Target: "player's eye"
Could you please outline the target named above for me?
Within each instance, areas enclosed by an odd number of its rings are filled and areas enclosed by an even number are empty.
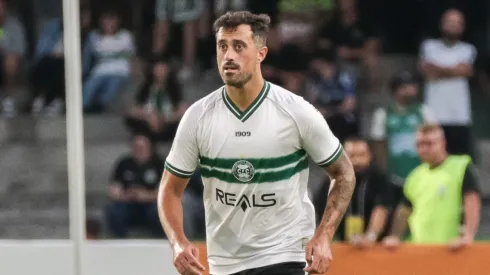
[[[225,51],[226,51],[227,47],[226,44],[220,44],[219,47],[220,50]]]
[[[237,51],[239,51],[243,50],[243,45],[239,44],[238,43],[235,47],[236,52]]]

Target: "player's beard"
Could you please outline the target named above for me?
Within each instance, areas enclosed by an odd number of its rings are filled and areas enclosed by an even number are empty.
[[[228,79],[224,78],[226,85],[238,88],[242,88],[252,79],[252,75],[251,73],[247,74],[243,73],[239,73],[235,76],[232,76],[234,77]]]

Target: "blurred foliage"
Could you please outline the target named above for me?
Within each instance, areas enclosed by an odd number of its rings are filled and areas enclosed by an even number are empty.
[[[320,9],[324,10],[328,10],[332,8],[334,3],[334,0],[282,0],[281,3],[281,7],[280,5],[281,11],[297,12],[300,11],[316,10]]]

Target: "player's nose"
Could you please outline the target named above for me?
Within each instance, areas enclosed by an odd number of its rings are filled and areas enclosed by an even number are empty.
[[[227,62],[234,61],[236,58],[236,52],[232,50],[227,50],[224,56],[224,60]]]

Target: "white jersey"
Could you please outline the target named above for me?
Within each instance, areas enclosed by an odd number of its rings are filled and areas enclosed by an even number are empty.
[[[256,99],[247,110],[241,111],[233,104],[223,87],[195,103],[188,109],[181,121],[170,153],[166,162],[166,170],[179,177],[190,177],[198,165],[203,179],[208,258],[211,274],[218,275],[235,273],[244,270],[288,261],[305,262],[305,244],[314,235],[315,217],[314,207],[306,194],[309,174],[307,155],[320,166],[328,166],[340,156],[342,148],[337,138],[333,135],[321,114],[309,103],[302,98],[276,85],[265,81],[264,87]]]

